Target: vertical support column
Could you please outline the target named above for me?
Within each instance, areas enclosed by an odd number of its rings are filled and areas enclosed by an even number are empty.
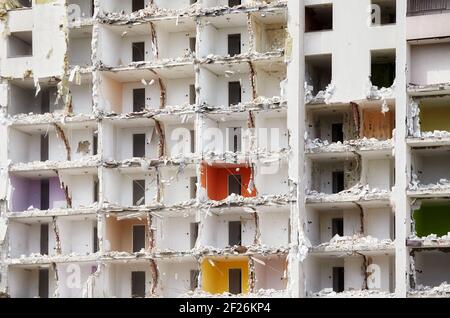
[[[305,195],[305,178],[304,151],[305,143],[304,139],[305,125],[304,78],[305,71],[304,60],[304,25],[305,9],[303,0],[297,1],[288,1],[288,36],[285,49],[287,68],[287,85],[288,122],[289,138],[291,151],[289,161],[289,177],[292,187],[295,188],[297,203],[291,205],[291,249],[289,257],[288,280],[288,288],[292,297],[303,297],[306,295],[305,286],[305,279],[303,262],[303,258],[300,252],[304,235]]]
[[[395,248],[396,252],[395,257],[395,293],[397,297],[405,297],[408,290],[409,256],[405,243],[410,231],[410,204],[406,192],[410,178],[411,172],[410,166],[411,166],[410,150],[406,143],[407,131],[406,123],[407,113],[406,70],[407,65],[406,60],[407,53],[406,32],[406,2],[402,0],[397,0],[397,38],[396,85],[396,120],[395,147],[396,183],[392,195],[392,200],[394,203],[395,214],[396,244]]]

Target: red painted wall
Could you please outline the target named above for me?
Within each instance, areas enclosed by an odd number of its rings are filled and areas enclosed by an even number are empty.
[[[201,171],[201,183],[203,188],[206,188],[208,197],[209,199],[219,201],[228,197],[228,175],[241,175],[241,179],[242,183],[241,188],[241,193],[243,197],[255,197],[257,193],[255,188],[250,194],[248,191],[248,186],[251,175],[251,168],[244,165],[229,165],[211,166],[206,164],[202,164]]]

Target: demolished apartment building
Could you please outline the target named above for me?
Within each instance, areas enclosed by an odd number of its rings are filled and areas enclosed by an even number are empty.
[[[441,221],[450,203],[447,194],[446,148],[450,134],[438,118],[447,116],[448,64],[448,8],[443,1],[424,1],[431,5],[422,7],[414,1],[392,0],[245,0],[239,1],[217,0],[94,0],[10,1],[1,3],[1,137],[0,220],[1,268],[0,291],[12,297],[259,297],[413,297],[449,295],[447,285],[450,223]],[[348,21],[349,9],[355,19]]]

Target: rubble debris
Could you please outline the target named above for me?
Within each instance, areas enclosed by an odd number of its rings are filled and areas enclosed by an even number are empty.
[[[307,139],[306,144],[306,150],[311,153],[341,152],[355,152],[371,150],[385,150],[393,148],[393,139],[384,140],[380,140],[373,138],[368,138],[364,137],[364,138],[357,140],[347,140],[343,142],[330,143],[326,140],[314,139],[316,140]]]
[[[311,292],[307,293],[307,297],[316,298],[372,298],[392,298],[396,297],[394,293],[389,292],[376,289],[354,290],[346,291],[338,293],[331,288],[327,288],[315,293]]]
[[[382,189],[372,188],[368,185],[364,185],[359,183],[351,188],[336,194],[330,194],[320,193],[316,191],[307,190],[307,203],[318,202],[333,202],[348,201],[355,202],[375,200],[389,200],[389,191]]]
[[[409,291],[408,293],[408,297],[420,298],[423,297],[446,297],[446,298],[450,297],[450,285],[446,282],[444,282],[438,286],[433,287],[420,285],[416,286],[414,289]]]
[[[362,251],[386,250],[390,250],[394,249],[394,242],[390,239],[386,239],[380,240],[376,238],[370,236],[364,236],[360,234],[356,234],[352,236],[346,236],[342,237],[338,235],[334,236],[329,242],[323,243],[319,245],[312,248],[312,252],[348,252],[352,254],[355,252]]]
[[[410,235],[407,239],[406,245],[410,247],[419,248],[424,248],[429,247],[431,248],[446,247],[450,246],[450,232],[446,235],[444,235],[439,237],[435,234],[431,234],[424,237],[419,237],[415,234]]]
[[[416,174],[412,173],[411,178],[411,180],[408,187],[408,191],[414,192],[429,193],[433,193],[449,191],[447,190],[450,189],[450,180],[448,180],[444,178],[440,179],[436,184],[422,184]]]
[[[319,91],[314,97],[313,94],[313,87],[309,85],[305,81],[305,103],[308,104],[323,104],[321,103],[329,104],[336,90],[336,86],[334,82],[332,82],[328,84],[324,91]]]

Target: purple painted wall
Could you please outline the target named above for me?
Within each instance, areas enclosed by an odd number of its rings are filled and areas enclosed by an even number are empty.
[[[10,208],[12,212],[20,212],[27,211],[30,206],[39,209],[41,205],[40,198],[41,192],[40,185],[42,180],[32,180],[15,176],[11,176],[11,183],[13,188]],[[55,177],[49,179],[50,193],[50,208],[58,207],[61,204],[53,204],[57,201],[61,201],[65,202],[65,197],[64,192],[60,185],[59,178]]]
[[[64,203],[63,207],[66,207],[66,201],[64,192],[60,184],[59,178],[55,177],[49,179],[50,195],[50,209],[51,209],[62,206],[59,203],[55,204],[55,202],[59,201],[63,201]]]
[[[15,212],[19,212],[26,211],[31,205],[35,208],[40,208],[40,180],[27,180],[27,179],[14,176],[11,176],[11,183],[13,188],[12,193],[12,198],[10,207],[11,211]]]

